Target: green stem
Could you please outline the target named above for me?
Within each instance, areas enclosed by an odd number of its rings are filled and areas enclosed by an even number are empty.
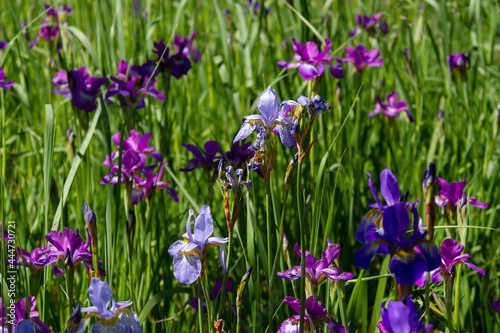
[[[229,272],[229,264],[232,252],[232,244],[233,232],[229,232],[228,254],[226,260],[226,268],[227,272],[228,273],[224,274],[223,280],[223,284],[222,288],[220,292],[220,298],[216,298],[215,309],[217,310],[216,315],[217,313],[217,321],[220,317],[220,312],[222,305],[224,302],[224,296],[226,293],[226,288]]]
[[[450,332],[453,332],[452,310],[453,286],[453,276],[449,276],[444,279],[444,291],[445,305],[447,318],[448,326]]]
[[[460,301],[460,291],[461,275],[462,265],[458,265],[456,272],[455,291],[455,298],[454,319],[454,328],[455,326],[457,332],[460,333],[459,313]]]
[[[71,314],[72,314],[74,305],[73,302],[73,296],[74,276],[74,269],[71,267],[67,266],[66,273],[66,286],[68,298],[68,319]]]
[[[303,333],[304,331],[305,305],[305,278],[306,280],[305,271],[305,229],[304,220],[301,213],[300,186],[301,165],[299,162],[297,173],[297,204],[299,220],[300,231],[301,253],[301,268],[300,291],[300,320],[299,324],[300,332]]]
[[[266,185],[266,201],[267,205],[266,209],[267,231],[267,244],[268,252],[267,250],[268,268],[268,277],[269,281],[268,285],[269,289],[268,310],[268,321],[269,319],[268,328],[268,332],[273,332],[273,305],[271,280],[272,276],[272,253],[271,248],[272,250],[271,227],[271,194],[270,181]]]
[[[203,314],[202,289],[202,282],[200,277],[198,280],[198,314],[199,328],[199,332],[202,333],[203,333]]]
[[[428,325],[430,321],[430,315],[429,311],[430,301],[430,272],[427,272],[426,275],[425,295],[425,311],[426,325]]]

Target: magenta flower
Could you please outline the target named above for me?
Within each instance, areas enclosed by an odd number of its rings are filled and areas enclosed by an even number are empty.
[[[349,35],[352,37],[356,36],[364,30],[367,31],[370,35],[374,35],[376,32],[377,25],[379,29],[383,34],[388,34],[388,26],[386,22],[381,21],[384,16],[384,13],[377,13],[372,16],[368,16],[359,14],[356,17],[356,24],[360,27],[356,27],[350,31]]]
[[[435,196],[435,200],[437,205],[441,207],[446,207],[446,209],[452,213],[456,213],[458,205],[462,206],[467,202],[466,191],[464,190],[466,183],[466,178],[460,182],[452,182],[449,184],[443,179],[436,176],[437,183],[441,190],[439,196]],[[479,208],[484,208],[488,207],[489,203],[483,203],[479,202],[474,198],[470,197],[469,200],[470,204]]]
[[[162,154],[153,150],[156,149],[152,146],[148,146],[148,142],[152,135],[152,131],[141,136],[139,132],[133,129],[129,133],[129,137],[123,141],[123,151],[133,151],[144,157],[152,157],[156,162],[161,163],[163,158]],[[121,139],[119,130],[112,137],[112,141],[116,146],[118,150],[119,148]]]
[[[59,34],[60,29],[58,25],[60,21],[66,23],[67,21],[65,17],[72,14],[72,9],[64,4],[61,4],[60,8],[58,9],[49,4],[45,4],[44,7],[48,16],[42,20],[41,25],[41,32],[37,33],[37,35],[34,40],[30,43],[29,47],[32,49],[37,45],[40,39],[46,40],[52,43],[55,41]],[[62,49],[62,45],[61,41],[58,41],[57,48],[58,51]]]
[[[353,278],[353,274],[348,272],[342,272],[341,274],[337,267],[329,267],[334,264],[334,260],[340,256],[340,245],[334,244],[328,239],[327,242],[327,248],[322,253],[322,259],[316,260],[313,255],[306,251],[306,276],[310,284],[315,287],[324,282],[326,278],[336,281],[339,280],[348,280]],[[278,272],[277,275],[282,278],[289,280],[295,280],[301,277],[301,269],[300,265],[287,270],[283,272]],[[301,257],[301,251],[297,243],[294,248],[294,249],[298,256]]]
[[[305,308],[304,328],[303,329],[304,332],[309,332],[313,331],[311,328],[311,323],[314,327],[312,328],[317,332],[322,331],[320,326],[324,323],[329,330],[334,333],[347,333],[346,329],[331,317],[327,315],[327,312],[320,301],[316,301],[316,294],[306,299],[304,304]],[[294,297],[285,297],[283,302],[293,309],[297,315],[292,316],[284,321],[279,328],[278,333],[300,333],[300,300]]]
[[[381,67],[384,59],[377,59],[380,54],[379,50],[368,51],[366,47],[362,44],[359,44],[355,47],[347,47],[344,49],[346,52],[346,58],[335,58],[340,63],[351,63],[355,66],[357,73],[363,73],[367,68],[372,67]]]
[[[62,96],[71,99],[74,106],[81,110],[88,112],[94,111],[97,107],[97,96],[100,92],[100,87],[108,82],[108,78],[104,77],[89,76],[86,67],[81,67],[76,70],[69,71],[69,73],[61,70],[57,72],[55,77],[51,81],[57,89],[53,89],[54,93]]]
[[[375,96],[378,102],[374,106],[374,110],[368,114],[368,117],[372,117],[377,114],[382,113],[386,116],[392,118],[398,118],[401,113],[406,113],[410,122],[414,122],[413,116],[408,110],[408,104],[404,101],[397,101],[398,95],[394,90],[387,98],[388,104],[383,104],[378,94]]]
[[[194,154],[195,157],[189,160],[189,164],[185,167],[178,170],[184,172],[190,172],[196,169],[201,168],[206,172],[210,172],[214,166],[214,161],[219,160],[222,156],[222,152],[217,142],[212,140],[208,141],[204,144],[204,154],[197,146],[189,144],[180,144]]]
[[[37,302],[34,296],[29,295],[29,317],[26,319],[26,298],[24,298],[15,303],[14,308],[14,318],[7,314],[0,296],[0,327],[4,326],[3,333],[8,333],[7,323],[13,323],[12,332],[36,332],[43,333],[52,333],[48,326],[38,319],[39,315],[39,312],[35,310]]]
[[[332,76],[338,79],[343,79],[343,71],[341,65],[333,65],[331,62],[333,56],[327,55],[330,51],[331,46],[331,42],[329,39],[325,39],[325,48],[323,52],[319,52],[317,44],[307,41],[305,47],[303,44],[296,42],[296,38],[292,38],[292,42],[294,43],[293,49],[298,54],[293,56],[294,62],[278,61],[278,66],[289,69],[292,68],[299,68],[299,72],[303,79],[309,81],[324,74],[325,64],[329,67]]]
[[[201,51],[195,48],[193,44],[193,41],[196,35],[196,30],[190,36],[184,37],[176,35],[174,41],[172,50],[163,43],[164,39],[161,39],[158,43],[154,42],[154,48],[153,53],[157,54],[160,58],[163,55],[162,61],[160,65],[161,71],[165,73],[170,74],[177,79],[188,73],[192,66],[190,61],[198,62],[201,57]]]
[[[386,308],[382,302],[381,315],[382,321],[377,324],[378,327],[381,333],[422,333],[429,332],[433,329],[433,325],[425,326],[425,318],[420,319],[420,314],[418,313],[416,304],[412,301],[410,297],[407,297],[401,301],[395,301],[389,300]]]
[[[465,247],[453,239],[449,238],[444,240],[441,245],[441,265],[435,270],[431,272],[430,276],[430,280],[436,284],[442,281],[446,277],[453,275],[454,267],[460,264],[464,264],[471,268],[475,270],[484,276],[485,274],[485,270],[480,269],[476,266],[466,259],[471,256],[467,253],[462,254]],[[426,275],[424,274],[415,284],[423,288],[426,282]]]
[[[161,181],[162,176],[164,171],[164,167],[160,167],[159,173],[155,174],[151,172],[144,172],[143,174],[146,179],[143,179],[137,175],[133,176],[135,183],[131,193],[131,205],[135,205],[146,197],[150,197],[154,189],[159,190],[165,190],[172,199],[178,203],[179,197],[176,191],[169,187],[170,183],[169,181]],[[168,165],[165,161],[163,165]]]
[[[466,53],[459,53],[455,55],[453,54],[449,54],[447,58],[447,62],[451,73],[452,71],[456,69],[458,71],[462,74],[464,74],[469,67],[470,63],[470,50]]]
[[[5,76],[4,71],[2,67],[0,67],[0,88],[2,89],[6,89],[11,88],[14,84],[14,82],[12,81],[7,81],[5,80]]]
[[[44,267],[48,265],[52,265],[53,272],[58,276],[62,275],[60,269],[56,266],[55,262],[59,258],[42,244],[42,248],[35,248],[30,252],[21,248],[17,248],[17,252],[18,256],[16,262],[13,264],[16,266],[23,266],[28,267],[33,274],[37,273]]]
[[[145,107],[145,95],[148,95],[165,102],[165,96],[155,88],[156,80],[155,78],[159,72],[154,70],[156,65],[152,59],[139,66],[129,66],[124,60],[120,60],[118,67],[118,72],[116,76],[111,76],[112,83],[109,88],[105,98],[108,104],[113,104],[113,102],[109,99],[114,96],[118,96],[119,100],[123,107],[131,107],[135,105],[135,109],[141,109]]]

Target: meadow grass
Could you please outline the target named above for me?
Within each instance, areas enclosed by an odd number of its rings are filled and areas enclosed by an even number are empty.
[[[364,43],[368,49],[380,49],[383,67],[369,69],[360,77],[352,73],[352,65],[343,65],[345,79],[336,80],[325,71],[315,91],[333,106],[314,123],[313,133],[320,135],[285,192],[285,170],[297,150],[280,145],[278,135],[272,138],[276,156],[269,185],[254,172],[247,173],[254,187],[245,194],[233,234],[228,276],[235,287],[226,297],[218,319],[214,312],[202,315],[206,331],[216,331],[209,320],[224,319],[226,331],[236,331],[236,318],[230,307],[236,303],[236,287],[249,267],[253,267],[241,310],[240,331],[265,332],[268,327],[274,330],[294,312],[282,303],[284,296],[300,296],[300,284],[272,277],[274,259],[281,239],[280,222],[292,248],[297,242],[318,258],[329,240],[342,247],[341,268],[355,275],[352,281],[322,284],[318,292],[329,313],[350,332],[377,332],[381,303],[394,298],[395,282],[389,271],[389,257],[376,256],[370,270],[362,271],[354,263],[354,252],[363,245],[353,237],[369,202],[373,202],[366,172],[371,172],[378,189],[378,174],[387,167],[396,175],[401,190],[410,190],[409,201],[422,201],[416,208],[425,216],[422,187],[423,175],[429,163],[435,161],[438,175],[452,182],[467,179],[467,194],[490,204],[485,210],[469,206],[469,228],[447,228],[441,212],[437,213],[435,244],[450,236],[462,243],[472,262],[486,271],[485,277],[466,267],[461,270],[458,327],[463,332],[500,332],[500,320],[490,303],[500,297],[498,212],[500,143],[498,90],[500,50],[498,45],[499,3],[491,1],[266,1],[257,13],[248,9],[246,1],[67,1],[73,11],[61,32],[63,51],[59,53],[42,40],[33,50],[28,47],[45,16],[43,2],[1,0],[1,39],[10,43],[0,54],[0,65],[15,87],[0,91],[2,108],[0,221],[16,221],[16,246],[30,250],[41,246],[48,231],[78,228],[83,236],[86,225],[81,211],[84,201],[97,213],[99,253],[116,300],[130,300],[145,332],[184,332],[199,330],[198,313],[186,304],[197,292],[195,285],[182,285],[174,278],[169,246],[183,234],[189,208],[197,212],[202,205],[210,204],[217,236],[228,237],[224,212],[224,192],[217,182],[211,195],[211,177],[199,169],[189,173],[178,172],[193,157],[181,144],[186,143],[202,147],[207,140],[216,140],[224,152],[229,150],[245,115],[256,113],[257,98],[271,84],[282,101],[309,94],[309,87],[296,70],[277,67],[278,60],[292,60],[292,36],[301,42],[332,40],[332,56],[344,57],[344,47]],[[158,57],[152,53],[154,41],[171,41],[176,33],[185,36],[196,30],[195,44],[203,56],[183,78],[159,77],[156,87],[165,94],[166,102],[146,97],[146,108],[124,115],[119,105],[106,105],[100,97],[98,109],[90,114],[73,107],[71,101],[53,93],[51,80],[58,69],[69,70],[85,65],[96,76],[115,75],[120,59],[136,66]],[[137,221],[134,240],[127,245],[126,228],[130,205],[123,186],[98,184],[108,171],[101,163],[113,149],[110,136],[118,130],[128,131],[153,132],[150,142],[168,163],[164,177],[180,195],[177,204],[162,190],[133,207]],[[88,307],[88,274],[84,268],[77,270],[70,294],[64,276],[58,277],[46,268],[37,296],[39,316],[55,332],[64,331],[68,317],[68,293]],[[368,117],[378,93],[383,99],[394,90],[409,104],[416,121],[412,124],[405,118]],[[375,39],[365,32],[352,38],[348,36],[358,13],[370,15],[384,11],[390,34]],[[457,72],[451,73],[445,60],[449,53],[472,51],[466,82],[462,82]],[[216,250],[209,250],[205,278],[211,289],[215,278],[223,279]],[[30,293],[30,270],[18,267],[17,299]],[[76,153],[72,159],[67,152],[66,128],[74,130]],[[429,320],[440,330],[448,330],[444,320],[431,311]],[[278,272],[288,267],[281,250],[276,257]],[[7,304],[7,282],[2,278],[2,298]],[[300,263],[290,247],[291,264]],[[20,28],[26,21],[30,41]],[[408,49],[412,60],[406,61],[403,50]],[[444,119],[438,119],[438,110],[443,110]],[[442,296],[442,285],[433,289]],[[50,187],[53,176],[57,193]],[[229,9],[230,19],[222,10]]]

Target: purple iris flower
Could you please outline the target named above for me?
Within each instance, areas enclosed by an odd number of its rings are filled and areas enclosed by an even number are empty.
[[[64,264],[73,268],[83,263],[87,270],[89,269],[93,269],[92,258],[92,254],[90,253],[91,239],[90,233],[87,230],[88,242],[84,242],[82,238],[79,235],[79,230],[73,231],[65,227],[64,232],[56,231],[50,231],[45,237],[50,244],[48,248],[51,254],[56,256],[64,262]],[[100,266],[99,270],[102,276],[105,276],[105,272]],[[99,259],[99,267],[102,263]]]
[[[52,333],[48,326],[38,319],[39,315],[39,312],[35,310],[37,302],[34,296],[29,295],[29,317],[26,319],[26,298],[24,298],[15,303],[14,308],[14,319],[7,315],[6,311],[0,296],[0,327],[4,326],[5,328],[1,331],[4,333],[8,333],[7,323],[14,323],[12,329],[12,333],[16,332],[36,332],[43,333]]]
[[[315,331],[321,331],[321,327],[319,325],[324,323],[331,332],[338,333],[347,333],[346,329],[332,318],[327,315],[327,312],[320,301],[316,301],[316,294],[306,299],[304,304],[305,308],[304,328],[304,332],[311,332],[311,323],[314,327]],[[293,309],[297,314],[285,320],[281,325],[277,333],[300,333],[300,300],[294,297],[286,297],[283,302]]]
[[[17,266],[22,266],[29,267],[30,271],[34,274],[38,273],[43,267],[47,266],[52,264],[53,271],[56,275],[61,276],[61,272],[54,262],[59,258],[43,245],[42,244],[42,248],[35,248],[30,252],[21,248],[17,248],[17,255],[18,253],[17,261],[13,264]]]
[[[213,169],[214,161],[219,160],[222,156],[222,152],[217,142],[212,140],[208,141],[204,144],[204,154],[197,146],[189,144],[180,144],[194,154],[195,157],[189,161],[189,165],[185,167],[178,170],[184,172],[190,172],[201,167],[206,173]]]
[[[425,326],[425,318],[420,319],[416,304],[412,301],[410,297],[407,297],[401,301],[395,301],[389,300],[386,308],[382,302],[381,315],[382,321],[377,324],[378,327],[381,333],[423,333],[431,331],[433,329],[433,325]]]
[[[118,67],[118,72],[116,76],[110,76],[113,82],[110,86],[106,95],[106,101],[109,105],[114,103],[109,99],[114,96],[118,96],[122,106],[131,107],[136,104],[135,109],[141,109],[145,107],[145,102],[144,95],[148,95],[165,102],[165,96],[155,88],[156,80],[155,78],[159,72],[155,70],[155,64],[153,60],[148,61],[142,65],[138,66],[129,66],[124,60],[120,60]]]
[[[253,154],[248,148],[251,146],[251,142],[247,142],[242,144],[241,145],[240,141],[233,143],[232,149],[224,154],[229,164],[233,165],[237,168],[239,168],[245,163],[251,159]]]
[[[259,12],[261,8],[261,4],[258,1],[248,0],[247,9],[253,11],[253,12],[256,16]],[[265,8],[265,13],[268,14],[269,14],[270,10],[269,8]]]
[[[338,79],[343,79],[343,71],[341,65],[333,65],[331,62],[333,56],[327,55],[330,51],[331,46],[331,42],[329,39],[325,39],[325,48],[323,52],[319,52],[317,44],[309,41],[304,45],[297,42],[295,38],[291,38],[294,44],[293,49],[298,54],[293,56],[294,62],[278,61],[278,66],[289,69],[292,68],[299,68],[299,72],[303,79],[309,81],[324,74],[325,64],[329,67],[332,76]]]
[[[388,26],[386,22],[381,22],[382,18],[384,17],[384,13],[377,13],[372,16],[363,15],[359,14],[356,17],[356,24],[360,27],[356,27],[350,31],[349,36],[353,37],[361,33],[363,29],[369,33],[370,35],[374,35],[376,32],[376,27],[378,26],[380,30],[383,34],[388,34]]]
[[[98,319],[97,323],[94,324],[92,328],[92,333],[119,332],[130,332],[139,333],[143,331],[143,328],[141,327],[136,313],[127,308],[132,305],[132,301],[128,301],[116,302],[113,296],[111,289],[107,283],[102,281],[98,278],[94,277],[88,290],[90,300],[94,306],[92,306],[80,309],[82,313],[89,313],[89,315]]]
[[[148,156],[153,158],[156,162],[161,163],[163,158],[162,154],[154,151],[155,147],[153,146],[148,146],[148,142],[152,136],[152,132],[147,133],[141,136],[139,132],[133,129],[129,133],[129,137],[123,141],[123,151],[133,151],[144,157]],[[119,130],[112,137],[112,141],[116,146],[118,150],[119,148],[121,139]]]
[[[470,50],[466,53],[459,53],[455,55],[453,54],[449,54],[447,58],[447,62],[451,73],[455,69],[459,71],[462,75],[469,68],[470,62]]]
[[[41,30],[30,44],[31,49],[35,47],[38,43],[40,39],[47,40],[52,43],[55,41],[59,34],[59,21],[66,23],[67,21],[65,17],[72,14],[72,10],[68,5],[63,4],[58,8],[54,7],[49,4],[45,4],[44,7],[47,12],[47,17],[42,20],[41,25]],[[57,45],[57,50],[62,50],[62,43],[59,41]]]
[[[382,211],[388,207],[396,204],[400,203],[401,193],[396,178],[390,169],[384,169],[380,175],[380,179],[381,193],[387,204],[388,205],[384,205],[379,199],[378,194],[374,185],[373,184],[372,176],[370,172],[366,172],[369,177],[369,186],[371,190],[376,202],[375,204],[369,203],[368,202],[367,207],[376,208],[380,211]]]
[[[497,312],[500,318],[500,299],[497,300],[492,302],[492,305],[493,307]]]
[[[317,286],[323,282],[328,278],[335,281],[340,280],[348,280],[353,278],[353,273],[345,272],[340,273],[339,269],[335,267],[330,268],[330,265],[334,264],[334,260],[339,257],[341,249],[339,245],[332,243],[328,238],[327,243],[327,248],[322,253],[322,259],[316,260],[313,255],[306,251],[306,276],[310,284],[314,286]],[[289,280],[295,280],[301,277],[301,269],[300,265],[287,270],[283,272],[278,272],[277,275],[282,278]],[[297,243],[294,248],[294,249],[298,256],[301,257],[301,251]]]
[[[381,67],[384,59],[377,59],[380,54],[379,50],[368,51],[366,47],[362,44],[359,44],[355,47],[345,47],[346,54],[346,58],[336,58],[337,62],[342,63],[351,63],[355,66],[357,73],[363,73],[367,68],[372,67]]]
[[[216,283],[212,290],[211,294],[209,296],[211,301],[213,302],[217,297],[223,286],[223,281],[221,281],[217,278],[214,279]],[[188,304],[193,308],[198,311],[198,298],[196,295]],[[226,288],[225,293],[231,292],[233,289],[233,284],[231,279],[227,279]],[[203,297],[202,305],[204,314],[205,313],[207,312],[207,308],[205,299]]]
[[[154,189],[159,190],[165,190],[172,199],[178,203],[179,197],[176,191],[169,187],[170,183],[169,181],[161,181],[162,176],[164,171],[164,167],[160,167],[159,171],[156,175],[151,172],[144,172],[144,177],[147,179],[143,179],[140,177],[134,174],[135,185],[132,189],[131,196],[131,205],[134,205],[145,198],[151,196]],[[168,165],[165,161],[163,165]]]
[[[452,213],[456,213],[457,209],[457,206],[461,206],[465,204],[467,200],[465,188],[466,182],[467,180],[465,179],[459,182],[452,182],[448,184],[445,180],[436,176],[436,180],[441,190],[438,196],[435,197],[436,205],[440,207],[445,207]],[[469,202],[470,204],[479,208],[484,208],[488,207],[489,203],[484,203],[478,202],[475,198],[469,197]]]
[[[441,266],[431,272],[430,276],[430,280],[436,284],[442,281],[446,277],[448,277],[452,275],[455,266],[460,264],[464,264],[480,273],[480,274],[485,275],[485,270],[480,269],[476,266],[466,259],[471,256],[467,253],[462,254],[464,246],[460,244],[455,240],[450,238],[444,240],[441,245]],[[424,274],[415,284],[423,288],[426,283],[426,274]]]
[[[50,4],[46,3],[44,5],[47,15],[57,20],[57,19],[62,18],[63,20],[66,15],[71,15],[72,13],[72,8],[62,3],[59,8],[57,8]]]
[[[6,89],[11,88],[14,84],[14,82],[12,81],[6,81],[5,79],[5,75],[4,71],[2,67],[0,67],[0,88],[2,89]]]
[[[86,67],[81,67],[76,70],[69,71],[69,73],[61,70],[57,72],[55,77],[51,81],[57,89],[53,89],[54,93],[62,96],[71,99],[74,106],[81,110],[88,112],[94,111],[97,107],[97,102],[96,100],[97,96],[100,92],[100,87],[108,82],[108,78],[104,77],[89,76]]]
[[[386,116],[392,118],[398,118],[401,113],[406,113],[410,122],[414,122],[413,116],[408,110],[408,104],[404,101],[396,101],[399,95],[394,91],[387,97],[388,103],[384,104],[377,93],[376,98],[378,102],[374,106],[374,110],[368,114],[368,117],[372,117],[377,114],[382,113]]]
[[[225,255],[222,254],[224,250],[222,245],[228,242],[229,238],[211,237],[214,230],[210,207],[205,205],[200,208],[200,215],[195,218],[194,212],[190,209],[186,227],[186,233],[183,234],[184,240],[179,240],[172,244],[168,250],[169,254],[173,256],[174,275],[177,280],[184,284],[191,284],[199,277],[202,271],[203,262],[205,261],[206,251],[209,246],[221,246],[221,253],[220,257],[222,266],[224,270],[226,266],[225,259]],[[194,229],[194,233],[191,231],[191,218],[195,219]]]
[[[144,165],[146,162],[146,157],[137,153],[137,152],[130,150],[124,152],[122,156],[121,177],[120,181],[123,183],[130,183],[133,179],[133,174],[142,170]],[[111,153],[111,159],[109,155],[106,155],[103,165],[109,167],[111,170],[111,172],[107,173],[104,177],[100,183],[102,185],[109,184],[113,185],[118,183],[118,175],[120,170],[118,160],[115,164],[115,160],[119,157],[119,151],[115,151]]]
[[[422,276],[424,272],[429,272],[440,266],[441,260],[438,250],[433,242],[424,240],[427,232],[423,232],[422,222],[415,207],[410,208],[414,218],[413,225],[413,233],[407,240],[405,237],[410,224],[410,220],[407,207],[405,203],[397,203],[384,209],[383,212],[371,211],[368,217],[365,215],[355,236],[357,240],[367,243],[363,247],[355,252],[355,257],[356,265],[364,269],[369,269],[371,261],[376,254],[391,254],[391,260],[389,266],[390,271],[395,275],[395,279],[402,285],[412,285]]]
[[[184,37],[176,35],[173,43],[172,50],[163,43],[164,39],[161,39],[158,43],[154,42],[154,48],[153,53],[157,54],[159,57],[163,56],[160,66],[162,72],[171,74],[173,76],[177,79],[188,73],[192,66],[191,61],[198,62],[201,57],[201,51],[195,48],[193,44],[193,41],[196,35],[196,30],[190,36]]]
[[[277,95],[274,89],[268,87],[260,96],[258,100],[257,107],[261,114],[262,115],[255,115],[245,116],[240,130],[233,141],[233,143],[245,139],[254,131],[262,133],[260,139],[262,142],[261,146],[264,146],[265,134],[275,128],[279,131],[280,138],[283,145],[287,147],[295,147],[296,143],[290,128],[291,120],[283,116],[279,115],[279,105]]]
[[[7,47],[8,43],[7,41],[0,40],[0,50],[4,50]],[[0,28],[0,32],[2,29],[3,28]]]

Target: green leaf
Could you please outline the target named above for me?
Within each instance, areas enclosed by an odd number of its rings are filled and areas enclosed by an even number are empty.
[[[167,298],[171,299],[174,294],[185,293],[191,295],[192,289],[185,287],[183,288],[175,288],[169,289],[162,291],[150,298],[146,304],[143,308],[138,316],[139,323],[143,323],[147,316],[156,305],[161,301]]]

